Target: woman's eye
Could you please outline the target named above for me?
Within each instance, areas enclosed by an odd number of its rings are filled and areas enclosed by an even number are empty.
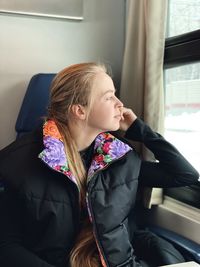
[[[108,97],[107,96],[106,100],[110,100],[114,97],[112,96]]]

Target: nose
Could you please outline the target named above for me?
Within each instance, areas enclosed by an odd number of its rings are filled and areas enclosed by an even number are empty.
[[[120,99],[116,97],[117,103],[117,105],[116,105],[118,108],[122,108],[124,106]]]

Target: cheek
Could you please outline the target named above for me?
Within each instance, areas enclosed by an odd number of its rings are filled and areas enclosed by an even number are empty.
[[[104,112],[107,108],[105,103],[99,100],[100,101],[95,101],[95,102],[92,109],[91,110],[91,114],[99,114],[100,116],[101,112]]]
[[[114,111],[112,103],[108,101],[104,101],[98,100],[100,101],[95,101],[91,110],[90,115],[90,119],[95,120],[100,122],[101,121],[106,119],[108,120],[113,116],[114,116],[115,111]]]

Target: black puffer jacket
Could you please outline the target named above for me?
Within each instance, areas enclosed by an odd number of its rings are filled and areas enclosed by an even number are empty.
[[[58,164],[54,165],[48,161],[49,150],[45,152],[41,132],[34,132],[19,139],[0,152],[0,176],[5,184],[5,190],[1,197],[0,206],[0,267],[68,267],[68,256],[79,229],[79,193],[78,188],[71,175],[69,170]],[[87,202],[89,215],[94,227],[94,232],[103,261],[106,267],[122,267],[141,266],[135,261],[134,250],[131,244],[129,215],[134,206],[138,182],[146,186],[167,187],[188,185],[197,183],[199,175],[196,171],[180,154],[172,145],[167,142],[158,134],[154,132],[138,118],[126,132],[126,138],[144,143],[154,154],[158,162],[142,162],[135,151],[126,144],[108,134],[100,134],[95,141],[94,155],[92,163],[88,173],[88,189]]]

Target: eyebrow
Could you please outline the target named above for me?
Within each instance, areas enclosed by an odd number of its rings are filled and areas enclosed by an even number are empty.
[[[113,93],[113,92],[116,93],[116,89],[112,90],[110,89],[108,90],[103,93],[102,92],[102,96],[103,96],[108,93],[110,92]]]

